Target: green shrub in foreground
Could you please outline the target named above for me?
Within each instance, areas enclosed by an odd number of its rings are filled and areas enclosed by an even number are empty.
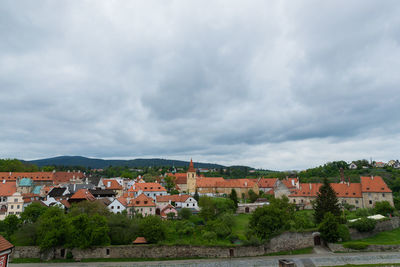
[[[376,221],[372,219],[366,218],[365,217],[351,223],[350,226],[351,228],[355,228],[356,229],[360,232],[369,232],[374,230],[375,229]]]

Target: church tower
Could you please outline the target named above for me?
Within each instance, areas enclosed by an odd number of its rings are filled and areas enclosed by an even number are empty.
[[[194,167],[192,159],[191,159],[187,174],[187,185],[188,193],[190,194],[194,194],[196,189],[196,171]]]

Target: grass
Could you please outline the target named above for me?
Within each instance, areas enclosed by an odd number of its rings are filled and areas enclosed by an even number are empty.
[[[271,256],[288,255],[294,255],[305,254],[309,254],[313,253],[313,247],[307,247],[309,248],[297,249],[298,250],[285,251],[270,253],[265,254],[265,256]]]
[[[245,235],[247,228],[248,230],[248,225],[251,215],[249,214],[239,214],[236,216],[234,216],[235,222],[235,224],[232,230],[233,234],[235,234],[240,238],[238,239],[244,240],[246,239]]]
[[[400,228],[397,228],[397,229],[390,231],[381,232],[376,235],[375,236],[363,239],[357,240],[357,242],[361,242],[365,243],[369,245],[399,245],[400,243]],[[349,242],[346,242],[342,244],[345,244]]]

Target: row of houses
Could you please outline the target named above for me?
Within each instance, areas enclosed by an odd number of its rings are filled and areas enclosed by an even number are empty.
[[[183,194],[177,195],[168,195],[166,189],[159,183],[146,183],[143,179],[139,178],[134,180],[122,178],[102,178],[95,184],[89,183],[84,174],[77,172],[65,172],[61,173],[53,172],[38,172],[34,173],[0,173],[0,177],[3,178],[0,187],[0,221],[9,215],[14,214],[18,216],[23,212],[24,208],[34,202],[40,202],[42,205],[51,206],[57,205],[67,210],[74,203],[86,200],[91,202],[96,201],[108,208],[111,212],[118,213],[125,211],[130,215],[141,214],[144,216],[151,215],[159,215],[165,218],[168,213],[172,213],[176,216],[180,208],[188,208],[195,212],[199,210],[197,202],[192,196]]]

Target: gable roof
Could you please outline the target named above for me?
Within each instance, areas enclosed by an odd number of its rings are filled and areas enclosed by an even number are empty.
[[[215,185],[219,182],[224,182],[224,178],[222,177],[206,177],[202,178],[197,178],[196,181],[196,186],[202,188],[218,187]]]
[[[359,183],[332,183],[330,184],[332,188],[336,193],[337,197],[355,197],[360,198],[362,197],[361,188],[361,184]]]
[[[280,181],[289,189],[297,188],[296,187],[296,183],[300,182],[299,181],[298,178],[286,178],[288,179],[284,179]]]
[[[11,181],[9,182],[0,183],[0,196],[10,196],[16,192],[16,183]]]
[[[174,176],[175,178],[175,183],[178,184],[187,184],[187,173],[178,173],[172,174],[174,173],[169,173],[166,175],[170,176]]]
[[[258,183],[259,188],[273,188],[275,185],[278,179],[279,178],[260,178],[262,179],[258,180],[257,185]]]
[[[115,190],[121,190],[123,189],[122,185],[119,184],[118,181],[117,181],[113,179],[107,179],[102,181],[104,186],[108,189]]]
[[[144,194],[140,194],[137,198],[133,199],[132,198],[128,204],[128,206],[139,207],[149,207],[156,206],[152,198],[148,197]]]
[[[166,217],[167,215],[165,212],[168,210],[175,210],[176,213],[176,211],[175,207],[174,207],[170,204],[169,204],[163,208],[160,213],[160,214],[162,217]]]
[[[175,202],[184,202],[189,198],[192,196],[188,195],[166,195],[164,196],[156,196],[156,201],[159,202],[170,202],[168,201]]]
[[[3,251],[10,249],[14,247],[14,245],[12,244],[2,236],[0,234],[0,252]]]
[[[293,191],[289,196],[294,197],[316,197],[320,187],[322,186],[322,183],[301,183],[300,186],[300,188]]]
[[[137,192],[137,191],[154,192],[167,191],[161,184],[157,183],[135,183],[137,184],[133,185],[129,191]]]
[[[81,189],[76,192],[69,198],[72,200],[78,200],[83,199],[91,201],[94,201],[96,198],[86,189]]]
[[[362,177],[360,178],[361,182],[361,189],[363,193],[366,192],[383,192],[381,193],[388,192],[388,193],[392,192],[388,187],[382,178],[383,177],[377,176],[373,176],[369,177]]]
[[[78,179],[82,180],[85,176],[85,174],[81,172],[77,171],[79,172],[71,171],[73,172],[61,171],[56,171],[58,172],[54,172],[54,182],[58,184],[59,183],[67,183],[71,181],[72,180],[78,180]]]
[[[0,179],[14,180],[24,178],[29,178],[35,181],[52,181],[53,179],[53,172],[0,172]]]
[[[63,196],[63,194],[66,190],[66,188],[53,188],[48,194],[49,197],[53,197],[54,198]]]

